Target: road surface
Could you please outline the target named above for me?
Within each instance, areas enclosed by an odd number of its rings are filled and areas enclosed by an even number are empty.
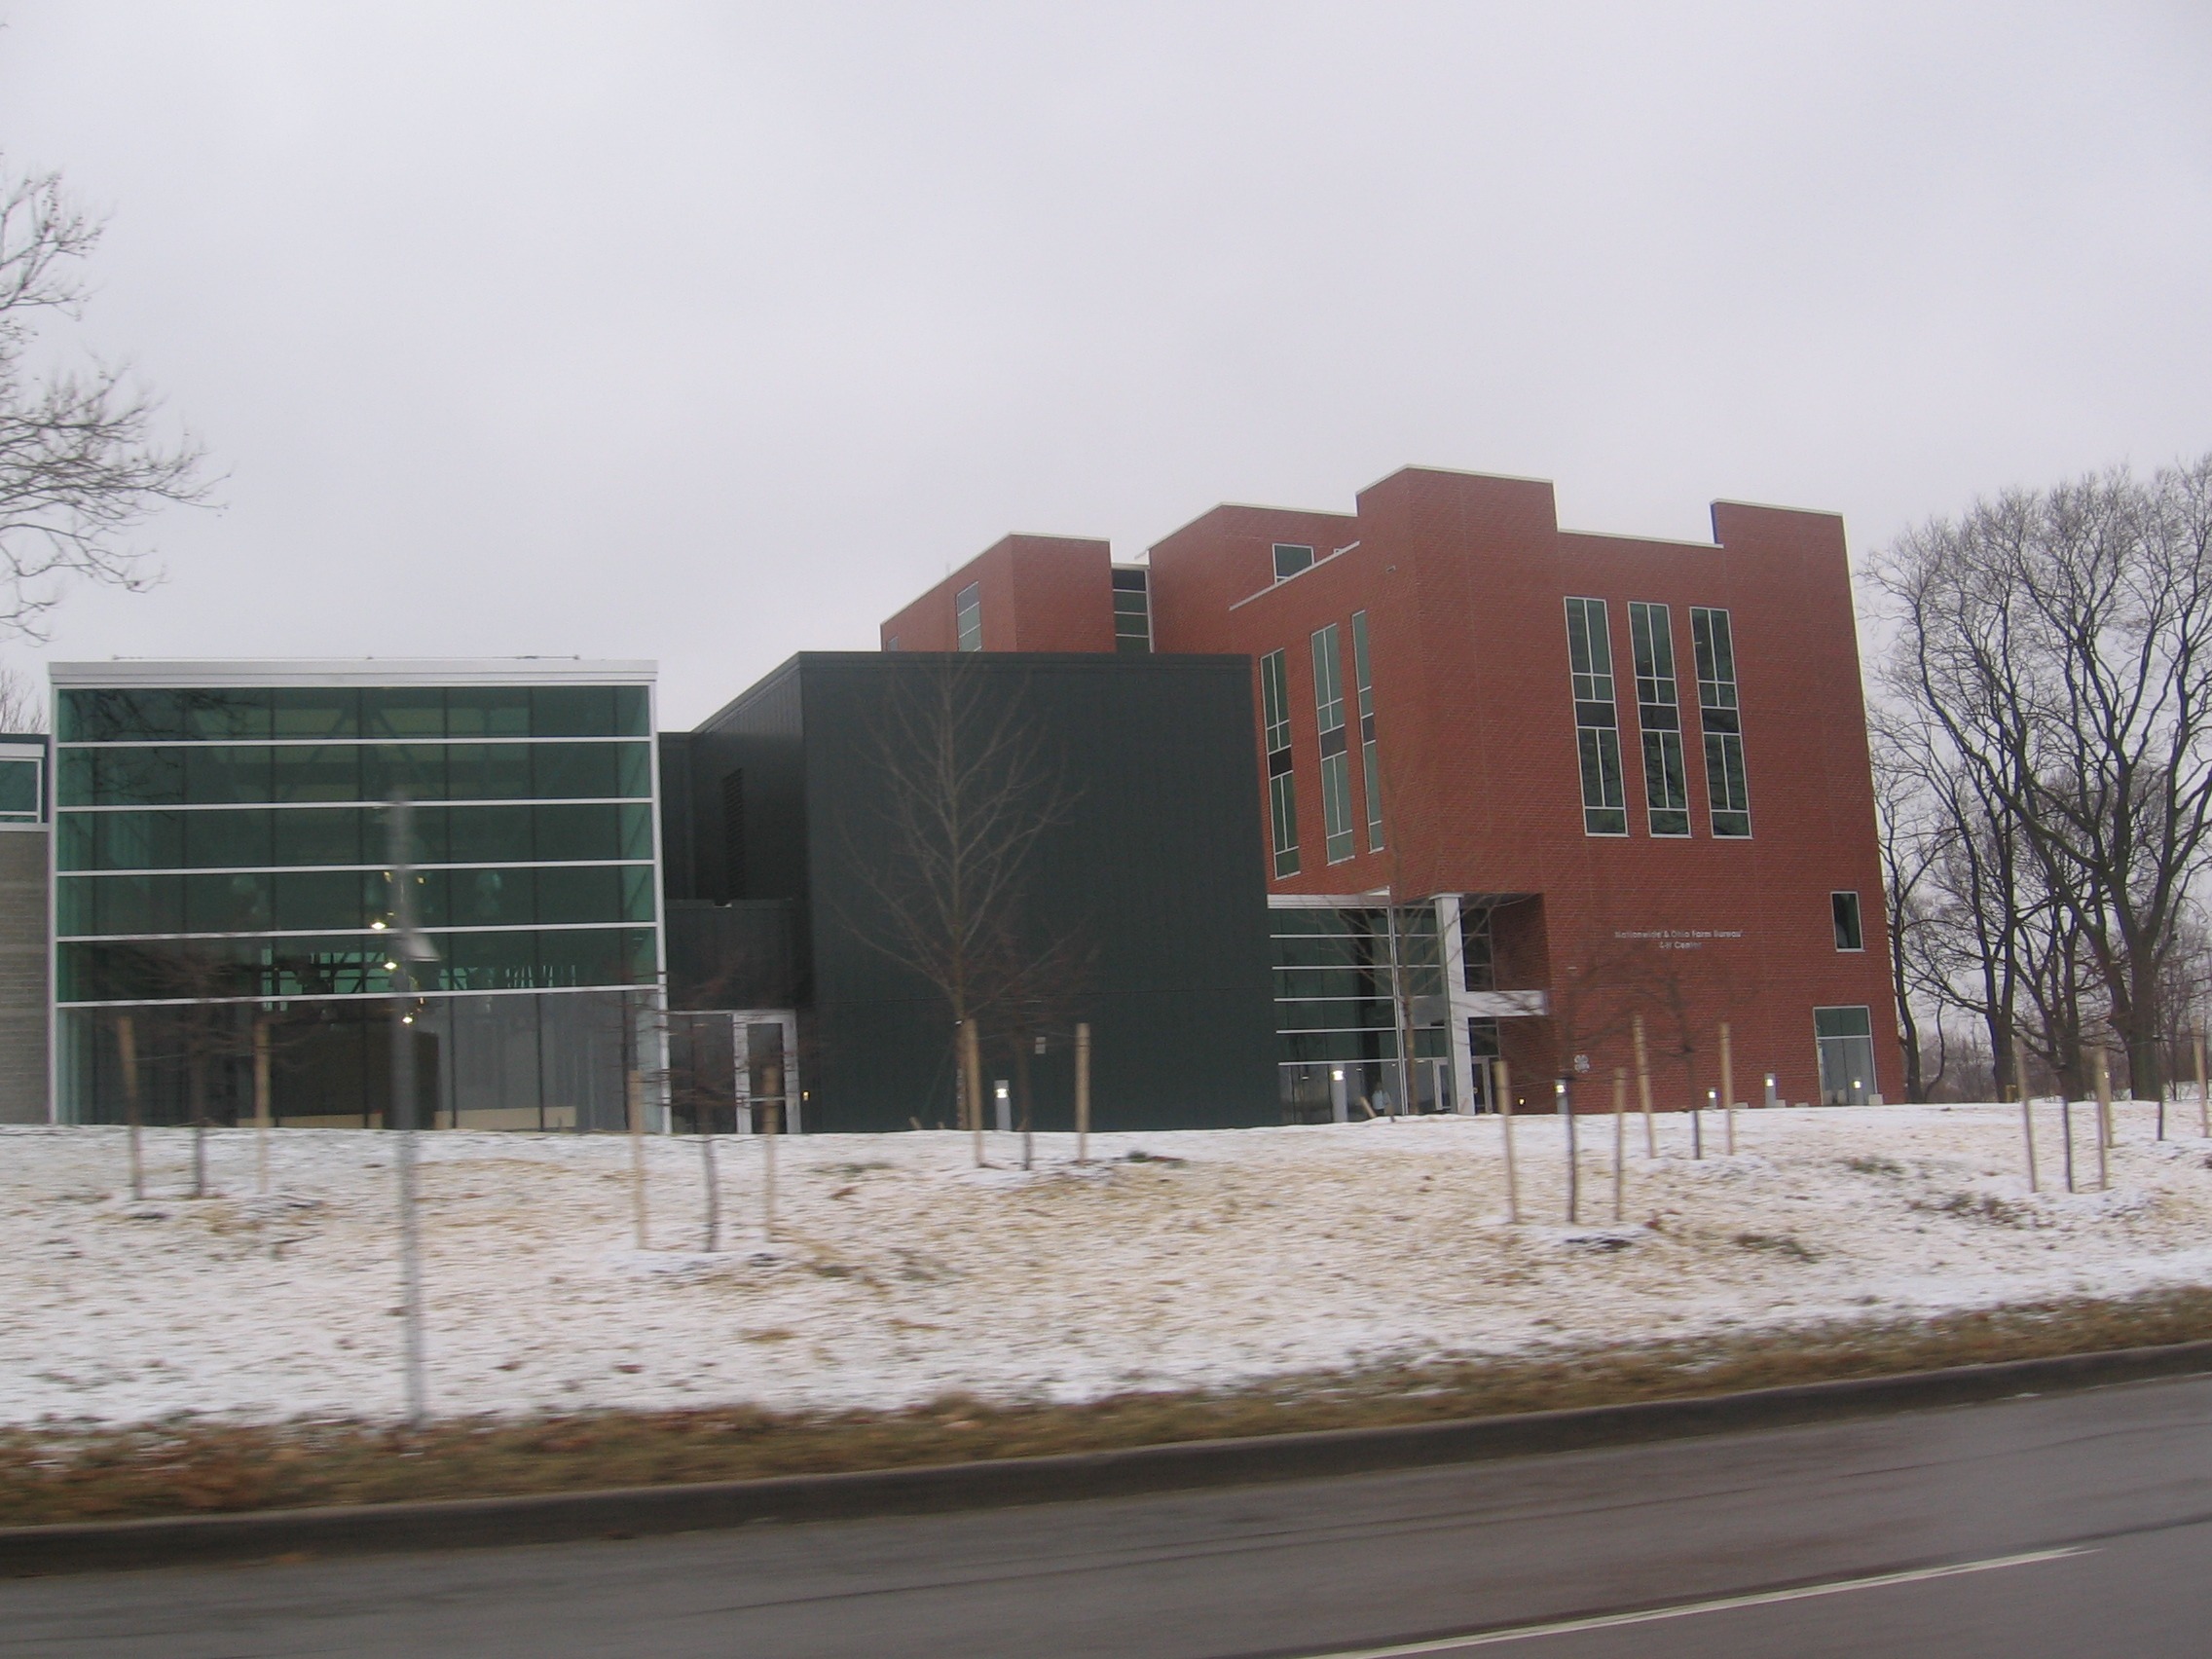
[[[645,1656],[668,1659],[1040,1655],[1179,1659],[1496,1652],[1524,1659],[1925,1654],[2022,1659],[2212,1654],[2212,1380],[2188,1380],[1804,1428],[1375,1476],[1016,1510],[487,1551],[0,1582],[0,1653],[23,1659],[239,1659],[268,1655]]]

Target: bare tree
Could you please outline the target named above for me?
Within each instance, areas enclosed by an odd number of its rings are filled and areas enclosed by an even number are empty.
[[[2212,457],[2139,481],[2121,468],[2041,493],[2015,491],[1907,534],[1873,565],[1870,580],[1898,625],[1898,639],[1878,681],[1928,733],[1933,769],[2002,808],[2045,898],[2066,925],[2053,937],[2078,945],[2102,993],[2105,1016],[2125,1045],[2137,1092],[2161,1086],[2161,990],[2212,829]],[[2010,1045],[1993,1032],[1992,1049],[2002,1066]]]
[[[43,732],[47,724],[45,704],[30,678],[14,668],[0,665],[0,732],[18,734]]]
[[[853,841],[854,866],[870,903],[867,913],[841,918],[860,940],[930,981],[943,999],[953,1031],[972,1018],[999,1033],[1027,1027],[1067,1001],[1084,957],[1076,940],[1041,933],[1026,904],[1035,851],[1046,830],[1067,821],[1075,799],[1020,689],[996,683],[1006,672],[961,656],[926,657],[902,658],[894,684],[869,737],[890,858]],[[982,1123],[983,1102],[967,1100],[968,1127]]]
[[[0,158],[0,632],[39,637],[44,619],[72,578],[136,589],[144,585],[143,549],[130,545],[129,535],[160,504],[204,501],[201,449],[188,438],[167,446],[153,433],[158,400],[128,383],[123,369],[103,364],[36,375],[27,361],[42,321],[77,314],[85,292],[78,270],[96,245],[104,228],[69,203],[57,173],[13,175]]]

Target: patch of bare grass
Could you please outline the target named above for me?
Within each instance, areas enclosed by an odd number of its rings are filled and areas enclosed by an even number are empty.
[[[2083,1300],[2020,1306],[1947,1316],[1731,1334],[1725,1338],[1614,1347],[1559,1347],[1541,1354],[1300,1376],[1230,1392],[1131,1393],[1080,1405],[1006,1404],[954,1395],[908,1411],[781,1414],[744,1407],[644,1413],[613,1412],[445,1421],[423,1432],[351,1419],[251,1426],[184,1419],[129,1429],[89,1431],[33,1427],[0,1431],[0,1524],[20,1525],[272,1508],[523,1493],[920,1465],[1282,1432],[1418,1422],[1675,1397],[2212,1338],[2212,1290],[2188,1289],[2119,1301]],[[762,1330],[752,1339],[776,1342],[788,1333]]]

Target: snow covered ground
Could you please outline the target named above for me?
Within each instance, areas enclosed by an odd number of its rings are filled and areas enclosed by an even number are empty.
[[[898,1405],[959,1389],[998,1397],[1076,1399],[1124,1389],[1229,1383],[1285,1372],[2133,1290],[2212,1280],[2212,1142],[2196,1138],[2194,1106],[2174,1110],[2176,1139],[2155,1144],[2149,1105],[2121,1106],[2109,1193],[2063,1194],[2057,1107],[2040,1106],[2043,1195],[2028,1195],[2016,1107],[1761,1110],[1738,1116],[1739,1155],[1691,1161],[1687,1121],[1661,1117],[1656,1161],[1629,1119],[1625,1227],[1612,1226],[1610,1119],[1581,1120],[1583,1228],[1565,1226],[1563,1126],[1551,1118],[1516,1122],[1524,1226],[1507,1227],[1498,1122],[1438,1118],[1332,1127],[1093,1136],[1093,1166],[1074,1167],[1072,1137],[1039,1136],[1036,1172],[1017,1169],[1018,1140],[991,1136],[992,1168],[974,1169],[966,1136],[932,1133],[781,1140],[777,1239],[760,1239],[761,1141],[719,1142],[725,1252],[703,1255],[701,1158],[696,1142],[649,1141],[650,1249],[634,1249],[624,1139],[440,1131],[421,1136],[431,1404],[445,1414],[750,1401],[780,1408]],[[394,1140],[373,1132],[294,1130],[271,1135],[272,1197],[256,1198],[252,1132],[209,1135],[210,1198],[188,1199],[190,1133],[147,1132],[148,1202],[129,1202],[121,1129],[0,1129],[0,1419],[139,1420],[186,1411],[252,1418],[389,1415],[399,1402]],[[2096,1181],[2089,1108],[2075,1108],[2078,1181]]]

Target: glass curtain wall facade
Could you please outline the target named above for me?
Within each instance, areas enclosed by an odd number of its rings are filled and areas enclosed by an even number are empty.
[[[1369,906],[1333,901],[1317,903],[1271,903],[1278,1032],[1280,1036],[1279,1091],[1285,1122],[1311,1123],[1388,1115],[1449,1106],[1450,1035],[1446,1025],[1444,971],[1435,905]]]
[[[134,1104],[145,1123],[252,1122],[264,1102],[276,1124],[377,1127],[390,1099],[396,908],[387,801],[403,793],[412,802],[413,910],[437,958],[413,965],[409,1015],[424,1126],[596,1129],[625,1124],[631,1073],[657,1076],[653,1013],[662,977],[650,667],[563,664],[559,681],[522,663],[502,673],[480,665],[427,665],[397,683],[392,668],[289,674],[279,684],[200,664],[172,684],[88,664],[56,666],[55,810],[56,1098],[62,1122],[120,1123]]]

